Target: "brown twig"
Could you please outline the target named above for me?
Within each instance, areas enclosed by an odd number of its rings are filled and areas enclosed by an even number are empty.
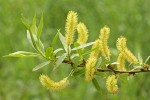
[[[143,69],[145,68],[143,68],[139,70],[134,70],[130,71],[132,70],[128,71],[115,70],[113,66],[112,68],[111,65],[108,65],[107,67],[108,69],[97,68],[96,71],[101,72],[112,72],[116,74],[124,74],[135,75],[137,73],[150,72],[150,69],[148,68]],[[83,62],[76,67],[85,67],[86,63],[84,59]],[[64,60],[63,63],[65,63],[73,65],[74,63],[71,61]]]

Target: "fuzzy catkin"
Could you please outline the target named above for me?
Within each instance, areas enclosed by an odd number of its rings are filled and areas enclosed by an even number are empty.
[[[120,37],[119,39],[118,37],[117,44],[117,48],[124,57],[125,58],[129,61],[127,62],[130,62],[132,64],[137,64],[138,62],[138,60],[127,47],[126,44],[126,40],[127,42],[126,38],[122,37]]]
[[[88,38],[88,32],[87,28],[84,23],[82,23],[80,22],[77,26],[78,37],[77,42],[81,45],[85,44],[87,42]]]
[[[86,64],[85,69],[85,80],[87,81],[91,81],[94,77],[95,67],[97,59],[93,58],[89,58]]]
[[[73,43],[74,39],[74,35],[77,25],[78,22],[77,13],[73,11],[69,11],[68,15],[67,16],[65,29],[66,33],[65,37],[67,45],[68,46],[69,46]]]
[[[118,93],[118,87],[117,82],[118,78],[114,75],[109,76],[106,80],[106,87],[108,91],[108,92],[113,93],[113,94]]]
[[[117,66],[118,71],[119,70],[126,71],[125,64],[125,59],[121,53],[120,53],[117,59],[117,61],[119,64]]]
[[[58,82],[56,82],[52,80],[47,76],[42,74],[42,76],[41,74],[39,78],[41,83],[45,88],[46,88],[50,90],[58,91],[63,89],[67,86],[69,85],[69,80],[66,78],[65,78],[62,80]]]
[[[85,79],[86,81],[90,81],[94,78],[95,66],[99,55],[100,49],[99,43],[99,39],[97,39],[94,44],[93,43],[92,49],[94,49],[90,54],[90,55],[85,66]]]
[[[101,50],[100,48],[102,55],[103,57],[104,55],[105,59],[110,60],[110,52],[109,47],[107,42],[109,37],[110,31],[110,29],[108,27],[104,26],[100,31],[100,37],[99,35],[100,41],[100,46]]]

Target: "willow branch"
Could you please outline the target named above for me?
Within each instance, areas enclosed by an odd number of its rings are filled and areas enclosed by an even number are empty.
[[[132,70],[128,71],[130,70],[126,71],[117,70],[112,67],[110,66],[112,65],[109,65],[105,67],[109,68],[107,69],[97,68],[96,71],[99,72],[112,72],[116,74],[123,74],[136,75],[134,74],[139,73],[150,72],[150,69],[148,68],[144,68],[146,69],[142,68],[138,70]],[[83,59],[83,62],[79,65],[76,67],[85,67],[86,63]],[[64,60],[63,63],[65,63],[73,65],[74,63],[71,61]]]

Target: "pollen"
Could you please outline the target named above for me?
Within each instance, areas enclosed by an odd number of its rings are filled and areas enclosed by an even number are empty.
[[[68,15],[67,16],[65,29],[66,33],[65,37],[67,45],[68,46],[72,44],[74,40],[74,35],[77,25],[78,22],[77,13],[73,11],[69,11]]]
[[[81,45],[85,44],[87,42],[88,38],[88,32],[87,28],[84,23],[79,23],[77,26],[78,38],[77,42]]]
[[[49,90],[58,91],[63,89],[69,85],[69,82],[67,78],[65,78],[62,80],[58,82],[56,82],[51,79],[47,76],[42,74],[42,76],[41,74],[39,78],[42,85]]]

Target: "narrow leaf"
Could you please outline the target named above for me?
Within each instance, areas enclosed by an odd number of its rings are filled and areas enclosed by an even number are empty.
[[[83,75],[85,73],[85,69],[80,69],[82,70],[78,70],[73,73],[74,77],[75,76]]]
[[[24,14],[20,15],[23,17],[21,19],[23,24],[25,25],[27,29],[29,29],[30,25],[26,18],[22,15]]]
[[[59,29],[55,36],[52,42],[51,46],[54,47],[57,41],[60,31]]]
[[[150,58],[150,56],[148,56],[145,61],[144,63],[146,64]]]
[[[68,50],[67,49],[66,40],[65,42],[65,38],[60,32],[59,34],[59,38],[63,46],[65,51],[67,52]]]
[[[5,56],[2,57],[18,57],[22,58],[35,57],[39,56],[39,54],[30,52],[22,51],[16,51],[18,52],[11,53]]]
[[[59,48],[55,50],[54,53],[55,54],[56,54],[60,51],[65,50],[61,48]]]
[[[33,18],[31,27],[29,28],[31,28],[31,32],[36,35],[37,35],[37,31],[36,20],[36,14]]]
[[[61,64],[66,57],[67,55],[67,53],[65,53],[61,55],[56,62],[56,66],[55,69]]]
[[[72,59],[79,56],[79,54],[72,54],[71,56],[71,60]]]
[[[74,48],[71,50],[76,50],[87,47],[94,44],[96,42],[89,42],[91,43],[84,44],[80,46]]]
[[[32,71],[35,71],[40,69],[49,64],[50,64],[51,61],[47,61],[45,62],[40,64],[33,68]]]
[[[102,58],[100,56],[97,62],[96,67],[97,69],[100,65],[102,61]]]
[[[37,36],[38,40],[39,40],[42,32],[43,26],[43,13],[41,16],[40,22],[38,27]]]
[[[99,93],[102,94],[102,92],[97,80],[94,78],[92,81],[93,84]]]
[[[45,58],[51,58],[51,57],[53,54],[53,47],[48,47],[46,50],[45,56],[47,57]]]

